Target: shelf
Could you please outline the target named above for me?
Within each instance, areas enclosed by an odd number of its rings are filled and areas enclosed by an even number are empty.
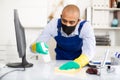
[[[97,48],[101,48],[105,49],[110,48],[116,49],[120,49],[120,46],[96,46]]]
[[[97,29],[102,30],[120,30],[120,27],[94,27],[95,30],[99,30]]]
[[[92,8],[96,11],[120,11],[120,8]]]

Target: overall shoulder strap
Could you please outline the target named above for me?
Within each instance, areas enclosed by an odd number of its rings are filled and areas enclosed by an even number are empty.
[[[58,19],[57,28],[60,29],[62,24],[61,23],[61,19]]]
[[[88,22],[85,20],[81,22],[78,29],[78,33],[80,34],[80,32],[85,22]]]
[[[60,33],[62,24],[61,23],[61,19],[59,17],[57,24],[58,31],[57,31],[59,36],[60,35],[62,34]]]

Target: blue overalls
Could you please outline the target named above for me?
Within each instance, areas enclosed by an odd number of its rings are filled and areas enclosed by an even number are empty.
[[[82,29],[83,25],[86,21],[82,21],[80,24],[79,29],[78,27],[78,32],[79,34],[72,37],[65,37],[61,35],[61,19],[58,19],[58,25],[57,23],[58,32],[57,30],[58,34],[55,38],[55,39],[57,43],[55,50],[56,52],[56,60],[73,60],[81,55],[82,51],[83,39],[79,37],[81,29]]]

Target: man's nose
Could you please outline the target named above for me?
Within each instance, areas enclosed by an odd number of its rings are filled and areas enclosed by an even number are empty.
[[[68,22],[67,21],[66,26],[70,26],[72,25]]]

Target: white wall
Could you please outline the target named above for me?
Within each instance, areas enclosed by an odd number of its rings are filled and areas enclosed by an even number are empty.
[[[48,16],[51,12],[56,11],[54,13],[54,17],[60,17],[61,12],[63,8],[64,7],[69,4],[73,4],[77,5],[80,9],[81,12],[80,17],[83,18],[84,18],[85,14],[85,9],[90,6],[91,6],[91,1],[93,0],[50,0],[50,3],[48,0],[48,9],[49,7],[48,12]]]
[[[18,54],[15,53],[17,53],[16,42],[14,26],[13,9],[17,9],[21,10],[21,13],[19,13],[21,22],[22,23],[24,27],[32,27],[28,24],[31,24],[32,26],[33,27],[43,27],[43,25],[41,25],[42,20],[47,23],[47,0],[41,1],[43,0],[0,0],[0,56],[3,56],[1,57],[0,58],[1,59],[5,59],[5,62],[7,60],[11,61],[10,60],[14,59],[15,62],[16,58],[18,58]],[[27,30],[25,29],[26,34],[27,48],[27,53],[31,52],[29,51],[29,47],[30,43],[34,41],[40,33],[41,32],[40,28],[37,28],[39,29]],[[33,8],[37,9],[37,10],[31,11],[30,9],[32,8],[33,10]],[[32,13],[35,17],[35,18],[31,16],[33,15],[31,15]],[[25,11],[25,9],[29,9],[28,11]],[[27,13],[27,12],[32,12],[28,14]],[[36,12],[38,9],[38,11],[36,14]],[[38,21],[39,18],[40,20]],[[40,25],[39,22],[39,21],[40,21]],[[40,12],[41,10],[41,14]],[[35,16],[37,15],[37,17]],[[44,22],[43,24],[45,24]],[[24,11],[26,12],[23,12]],[[30,18],[31,17],[33,18]],[[36,20],[37,19],[37,22]]]
[[[68,4],[77,4],[81,11],[81,18],[85,17],[84,16],[84,11],[86,7],[90,6],[90,0],[0,0],[0,47],[1,45],[0,50],[6,50],[6,52],[5,56],[6,56],[12,59],[14,56],[12,55],[14,55],[19,56],[15,54],[17,53],[17,50],[13,50],[16,49],[16,43],[14,27],[13,9],[18,9],[20,19],[22,24],[25,28],[26,35],[27,47],[27,52],[29,52],[29,46],[38,36],[41,32],[43,30],[39,27],[41,27],[43,28],[47,22],[48,19],[47,18],[52,11],[54,11],[56,6],[59,6],[57,7],[55,12],[54,17],[60,17],[61,12],[64,6],[66,6]],[[55,41],[52,39],[51,38],[49,45],[51,46],[50,51],[50,52],[54,54],[51,55],[55,55],[54,53]],[[60,6],[58,5],[60,1],[63,1],[63,5]],[[12,46],[14,47],[9,47]]]
[[[21,14],[18,14],[23,16],[20,16],[21,20],[21,24],[22,22],[23,26],[28,27],[30,26],[31,27],[29,24],[31,24],[34,28],[34,26],[37,27],[35,26],[39,27],[37,26],[42,27],[39,25],[43,24],[45,25],[45,21],[47,24],[47,18],[46,20],[47,16],[47,0],[42,1],[40,0],[34,0],[36,1],[32,0],[0,0],[0,44],[3,45],[10,45],[8,44],[12,45],[10,44],[14,45],[15,43],[14,26],[13,13],[13,9],[18,9],[18,10],[20,9],[21,10]],[[33,10],[34,7],[37,10]],[[42,23],[41,23],[43,19],[44,22]],[[31,15],[32,13],[34,16],[34,17]],[[40,12],[41,10],[41,14]],[[36,16],[37,14],[37,17]],[[33,18],[30,18],[31,17]],[[36,20],[37,19],[37,22]]]
[[[80,8],[81,14],[81,18],[84,18],[85,16],[85,9],[91,5],[91,1],[93,0],[0,0],[0,57],[0,61],[3,59],[11,61],[16,61],[16,58],[18,58],[16,44],[15,33],[14,29],[13,14],[13,9],[18,9],[20,19],[22,24],[25,28],[26,36],[27,45],[27,54],[29,55],[31,56],[32,54],[29,50],[29,45],[36,39],[43,29],[45,25],[47,22],[48,18],[47,17],[52,13],[50,12],[54,12],[54,16],[52,17],[60,17],[61,12],[64,6],[66,6],[68,4],[75,4]],[[97,51],[95,55],[96,55],[95,60],[101,58],[101,55],[102,57],[107,47],[99,47],[95,50]],[[49,49],[53,59],[55,58],[55,51],[54,53],[55,44],[56,44],[54,40],[52,38],[49,43],[50,47]],[[111,47],[110,50],[112,54],[113,52],[114,51],[119,51],[119,47]],[[61,4],[59,3],[63,1],[63,3]],[[30,55],[28,53],[31,53]],[[40,28],[41,27],[43,28]]]
[[[37,28],[45,26],[47,23],[47,17],[53,10],[54,12],[55,7],[58,6],[57,11],[55,11],[54,17],[60,17],[61,11],[65,5],[66,6],[68,4],[74,4],[78,5],[79,9],[80,7],[81,13],[81,17],[84,17],[84,11],[86,7],[90,6],[90,0],[49,0],[51,1],[47,0],[42,1],[44,0],[0,0],[0,45],[12,45],[10,44],[14,45],[15,44],[15,40],[14,35],[15,37],[14,30],[13,13],[13,9],[18,9],[19,15],[21,22],[22,23],[24,27],[39,27]],[[58,5],[60,1],[63,1],[63,5],[59,6]]]

